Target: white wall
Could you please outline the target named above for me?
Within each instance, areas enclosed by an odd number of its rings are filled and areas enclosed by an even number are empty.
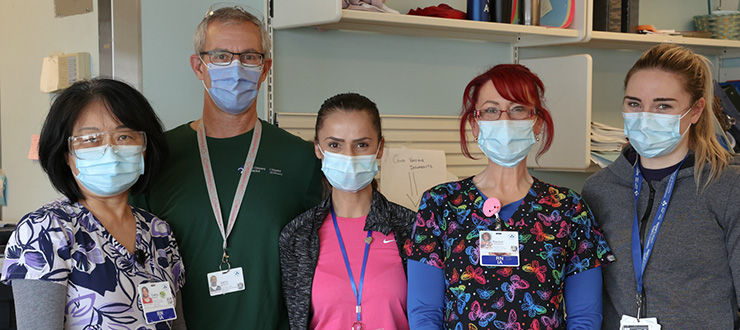
[[[151,1],[141,0],[142,30],[143,92],[165,125],[168,130],[187,122],[200,118],[202,113],[204,90],[202,83],[197,78],[190,67],[189,56],[194,53],[192,36],[197,26],[201,21],[212,1],[192,0],[159,0]],[[264,12],[264,1],[260,0],[236,1]],[[259,96],[258,113],[263,117],[266,97],[264,92],[265,84]]]
[[[1,0],[0,5],[0,71],[0,139],[2,143],[2,168],[8,177],[7,206],[2,208],[2,221],[15,222],[27,213],[35,210],[45,203],[59,195],[50,185],[47,177],[36,161],[27,160],[31,141],[31,135],[39,133],[51,101],[50,95],[38,91],[43,58],[53,52],[87,52],[91,54],[91,73],[94,77],[98,72],[98,42],[97,15],[95,11],[87,14],[56,18],[54,14],[54,3],[50,0]]]
[[[325,99],[341,92],[358,92],[375,101],[383,114],[449,115],[455,116],[460,112],[464,87],[474,77],[494,65],[512,62],[510,45],[497,43],[334,31],[321,32],[311,28],[275,31],[275,110],[285,112],[316,112]]]

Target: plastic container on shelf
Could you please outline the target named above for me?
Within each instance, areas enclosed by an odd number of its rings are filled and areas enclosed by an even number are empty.
[[[740,40],[740,12],[736,11],[716,11],[709,15],[698,15],[693,17],[693,19],[695,26],[698,31],[708,31],[712,32],[712,38],[721,39]]]

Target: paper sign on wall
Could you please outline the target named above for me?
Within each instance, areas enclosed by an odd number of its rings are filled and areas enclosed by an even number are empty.
[[[432,150],[397,148],[386,148],[383,154],[380,173],[380,190],[389,200],[415,211],[418,209],[418,204],[422,194],[431,187],[447,181],[446,160],[444,151],[438,150]]]
[[[31,140],[31,146],[29,150],[28,159],[31,160],[39,160],[39,143],[40,135],[32,135]]]
[[[55,13],[57,17],[64,17],[74,15],[89,13],[93,11],[93,4],[92,0],[54,0]]]
[[[40,86],[41,91],[47,93],[59,90],[68,87],[75,82],[87,79],[90,79],[90,57],[89,53],[74,53],[72,54],[55,54],[44,58],[42,68],[42,72]]]

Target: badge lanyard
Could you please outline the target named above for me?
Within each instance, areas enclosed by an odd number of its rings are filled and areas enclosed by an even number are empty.
[[[223,217],[219,200],[207,145],[206,136],[202,119],[199,124],[197,131],[197,138],[200,156],[208,193],[210,201],[217,224],[223,239],[223,254],[221,263],[219,266],[220,271],[224,264],[228,265],[227,272],[231,268],[227,251],[227,240],[234,226],[246,189],[252,170],[258,149],[262,130],[261,123],[258,118],[255,124],[252,140],[250,146],[234,197],[226,229],[224,227]]]
[[[632,229],[632,241],[631,243],[633,262],[637,285],[637,319],[639,321],[642,304],[643,277],[646,266],[651,254],[653,246],[665,216],[668,204],[669,203],[678,173],[687,157],[686,156],[677,169],[671,174],[658,210],[654,218],[647,238],[645,242],[645,250],[641,251],[640,238],[637,209],[639,196],[641,190],[642,178],[637,162],[635,165],[633,185],[634,203],[635,214]]]
[[[353,324],[352,329],[357,330],[362,329],[361,318],[361,300],[362,294],[367,261],[368,259],[370,244],[372,240],[372,231],[368,231],[365,241],[365,247],[359,286],[359,291],[352,272],[346,250],[338,225],[333,206],[332,205],[331,210],[332,218],[337,237],[343,257],[353,291],[357,301],[356,305],[357,321]]]

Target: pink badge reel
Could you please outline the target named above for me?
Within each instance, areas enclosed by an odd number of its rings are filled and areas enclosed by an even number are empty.
[[[491,217],[498,213],[500,211],[501,207],[501,202],[496,198],[489,198],[485,200],[485,201],[482,208],[483,212],[486,217]]]

